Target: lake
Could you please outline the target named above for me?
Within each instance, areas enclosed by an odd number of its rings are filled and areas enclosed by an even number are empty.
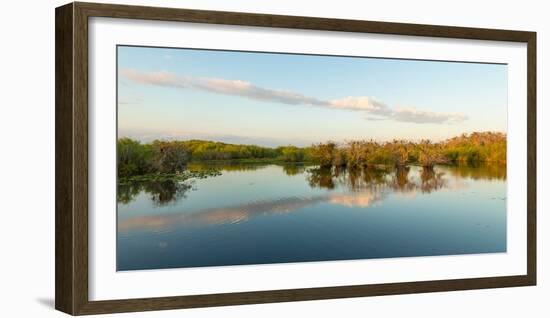
[[[188,170],[217,169],[222,175],[176,183],[172,182],[119,185],[117,200],[117,271],[153,269],[321,261],[506,252],[506,166],[436,166],[432,169],[412,166],[407,169],[372,168],[356,170],[326,169],[304,165],[250,164],[190,164]]]

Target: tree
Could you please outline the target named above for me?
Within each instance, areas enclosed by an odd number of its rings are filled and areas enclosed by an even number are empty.
[[[281,154],[281,158],[286,162],[300,162],[304,161],[305,156],[305,152],[303,149],[293,146],[286,146],[282,147],[278,147],[277,150]]]
[[[347,166],[354,168],[363,166],[367,165],[373,153],[375,146],[374,142],[358,141],[351,141],[347,143],[345,150],[347,162]]]
[[[182,143],[176,142],[155,141],[153,144],[154,154],[153,161],[153,165],[157,172],[166,173],[176,173],[181,172],[185,169],[190,157],[187,149]]]
[[[386,145],[387,146],[394,162],[397,167],[402,167],[406,166],[406,165],[409,160],[409,154],[411,150],[411,143],[401,140],[394,140]]]
[[[341,149],[337,148],[335,148],[333,152],[332,160],[332,164],[336,167],[343,167],[347,165],[347,160],[345,151]]]
[[[476,132],[469,134],[464,134],[460,136],[451,138],[445,141],[443,145],[445,155],[451,162],[460,163],[474,163],[483,162],[506,163],[506,150],[507,146],[505,134],[497,132]]]
[[[322,167],[329,167],[333,165],[334,153],[336,149],[336,143],[328,141],[330,142],[315,144],[311,147],[310,154],[313,161],[318,164]]]
[[[143,145],[138,141],[133,140],[129,138],[122,138],[117,141],[117,153],[118,177],[125,177],[148,173],[151,169],[151,163],[152,151],[150,145]]]
[[[432,168],[436,164],[440,164],[448,162],[441,150],[441,146],[439,144],[435,144],[428,140],[423,140],[417,145],[418,153],[418,160],[421,165],[426,168]]]

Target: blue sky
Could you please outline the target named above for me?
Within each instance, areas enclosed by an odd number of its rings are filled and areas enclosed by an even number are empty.
[[[217,51],[118,46],[118,123],[119,137],[132,137],[146,142],[155,139],[205,139],[237,143],[251,143],[269,146],[292,144],[301,146],[328,140],[339,141],[358,139],[390,140],[394,138],[416,140],[425,138],[438,140],[473,131],[495,131],[506,132],[507,86],[507,65],[347,57]]]

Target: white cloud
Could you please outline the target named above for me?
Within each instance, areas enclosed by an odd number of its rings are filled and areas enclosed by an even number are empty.
[[[256,86],[248,82],[239,80],[230,80],[214,78],[200,78],[185,76],[180,76],[167,72],[141,72],[130,69],[121,70],[121,75],[130,80],[142,84],[181,88],[191,88],[198,89],[220,94],[240,96],[263,101],[269,101],[295,105],[299,104],[325,106],[329,106],[327,102],[289,91],[268,89]]]
[[[356,110],[361,111],[365,111],[372,114],[383,115],[387,115],[391,114],[391,111],[387,105],[372,98],[363,96],[361,97],[356,97],[351,96],[343,98],[329,101],[330,107],[341,109]]]
[[[423,111],[413,108],[398,108],[393,113],[391,117],[395,120],[401,122],[424,123],[432,123],[439,124],[446,123],[450,124],[459,123],[464,121],[468,119],[466,115],[458,113],[439,113],[427,111]]]
[[[263,101],[276,102],[294,105],[302,104],[309,105],[326,106],[326,102],[315,98],[305,96],[295,92],[280,90],[268,89],[256,86],[248,82],[239,80],[211,79],[196,79],[194,82],[194,87],[221,94],[235,95]]]
[[[215,78],[201,78],[186,76],[181,76],[167,72],[142,72],[131,69],[126,69],[121,71],[122,76],[134,82],[142,84],[189,89],[196,89],[224,95],[239,96],[250,99],[268,102],[274,102],[292,105],[306,105],[345,110],[359,111],[376,117],[367,117],[368,120],[393,120],[401,122],[442,124],[443,123],[453,124],[462,122],[468,119],[467,115],[456,113],[440,113],[420,110],[413,108],[398,108],[394,110],[384,103],[367,96],[352,96],[331,100],[324,100],[306,96],[296,92],[264,88],[242,80],[231,80]]]

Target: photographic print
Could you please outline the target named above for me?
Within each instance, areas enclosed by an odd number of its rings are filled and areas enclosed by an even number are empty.
[[[218,266],[334,261],[494,253],[507,252],[506,233],[507,64],[500,64],[342,56],[130,46],[118,45],[117,52],[117,271]]]

